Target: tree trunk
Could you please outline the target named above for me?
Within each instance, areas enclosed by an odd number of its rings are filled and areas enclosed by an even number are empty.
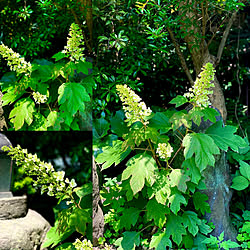
[[[1,102],[2,97],[2,93],[0,91],[0,131],[3,131],[5,126],[6,129],[7,127],[4,116],[3,115],[2,100]]]
[[[230,185],[231,181],[229,167],[226,161],[226,153],[222,150],[220,155],[216,156],[215,167],[208,167],[203,172],[205,179],[204,181],[207,188],[204,192],[208,197],[208,202],[212,211],[205,216],[208,221],[212,221],[215,227],[212,234],[217,237],[224,231],[224,237],[226,240],[231,239],[232,241],[236,241],[236,232],[231,222],[229,214],[229,204],[231,197]],[[218,51],[217,57],[211,55],[208,49],[209,42],[205,41],[206,20],[208,19],[207,12],[204,5],[208,4],[208,0],[203,2],[200,7],[202,10],[202,16],[195,11],[197,8],[196,1],[189,0],[180,2],[180,15],[182,16],[181,31],[186,33],[184,39],[186,42],[190,51],[195,71],[197,77],[202,68],[207,62],[211,62],[215,67],[219,62],[221,55],[220,51],[222,51],[231,26],[236,14],[234,13],[230,19],[224,32]],[[215,75],[213,93],[210,99],[212,106],[218,109],[224,122],[226,121],[227,113],[224,96],[218,80]],[[197,33],[198,33],[201,40],[197,41]],[[206,125],[207,129],[212,123]],[[190,20],[194,21],[190,26]],[[201,130],[204,132],[205,128]],[[186,6],[188,5],[192,8]],[[195,47],[194,45],[199,45]],[[200,130],[196,132],[201,132]]]
[[[97,246],[98,244],[98,238],[103,237],[104,229],[104,217],[103,212],[100,206],[100,202],[99,185],[99,180],[98,171],[95,163],[94,156],[93,158],[92,174],[93,190],[92,197],[93,201],[92,203],[93,213],[92,217],[93,221],[92,223],[93,233],[93,246]]]

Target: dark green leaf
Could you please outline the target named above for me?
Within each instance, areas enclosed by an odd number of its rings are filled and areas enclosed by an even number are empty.
[[[120,229],[125,228],[126,230],[130,230],[132,225],[134,227],[139,217],[139,215],[141,211],[138,209],[134,207],[130,207],[130,208],[123,210],[122,215],[120,218]]]
[[[157,226],[160,228],[162,228],[164,225],[166,221],[166,213],[167,215],[169,208],[161,204],[158,203],[154,197],[153,199],[149,200],[146,207],[147,213],[147,220],[151,221],[153,219],[156,226]]]
[[[99,154],[96,159],[96,162],[102,164],[102,170],[106,169],[112,165],[113,164],[117,165],[128,156],[131,151],[129,148],[125,151],[122,151],[122,141],[117,140],[112,142],[113,147],[107,146],[103,148],[103,153]]]
[[[182,240],[182,236],[187,234],[185,228],[182,223],[183,221],[181,217],[177,215],[171,214],[167,217],[166,228],[166,233],[168,236],[172,235],[172,238],[174,242],[179,246]]]
[[[66,115],[72,117],[79,110],[84,111],[85,107],[85,102],[91,101],[90,100],[90,98],[86,90],[81,84],[77,83],[68,82],[61,85],[58,90],[59,97],[58,98],[58,102],[61,106],[60,105],[60,110],[65,111]]]
[[[193,202],[196,210],[200,210],[200,212],[204,215],[206,212],[209,213],[211,212],[209,204],[206,202],[208,199],[208,198],[206,194],[203,194],[199,192],[195,192],[193,196]]]
[[[223,128],[223,122],[221,121],[219,121],[213,125],[206,130],[206,134],[208,134],[214,141],[219,148],[225,151],[227,151],[229,146],[232,150],[233,150],[237,152],[239,151],[239,147],[242,147],[247,146],[246,141],[245,143],[244,139],[239,136],[234,134],[236,132],[237,128],[232,126],[224,126]]]
[[[120,238],[116,240],[115,245],[116,246],[118,247],[117,250],[134,250],[135,248],[135,246],[139,246],[140,242],[140,233],[134,231],[130,232],[127,232],[127,231],[123,233],[123,237]]]
[[[195,153],[195,160],[196,166],[198,166],[201,172],[202,171],[209,165],[214,167],[215,160],[213,154],[218,154],[220,153],[219,149],[211,137],[205,134],[199,133],[191,133],[193,134],[188,134],[184,137],[183,142],[183,146],[185,147],[184,152],[185,159],[187,159],[191,158]]]

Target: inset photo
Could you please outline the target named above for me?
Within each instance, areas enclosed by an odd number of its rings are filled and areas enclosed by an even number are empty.
[[[40,249],[80,249],[76,247],[83,242],[90,244],[92,240],[92,184],[91,180],[92,160],[92,132],[7,132],[5,133],[0,133],[0,244],[0,250],[23,249],[27,250]]]

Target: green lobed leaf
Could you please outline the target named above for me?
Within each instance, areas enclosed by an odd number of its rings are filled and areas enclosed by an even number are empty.
[[[196,165],[195,162],[195,158],[191,157],[193,158],[186,159],[182,164],[182,166],[185,171],[187,175],[191,177],[191,182],[196,183],[194,184],[198,184],[201,178],[201,174],[199,169]]]
[[[209,204],[206,201],[208,200],[208,196],[205,194],[203,194],[199,192],[195,192],[193,196],[193,202],[196,210],[200,210],[203,216],[206,212],[210,213],[211,211]]]
[[[82,110],[83,111],[85,107],[85,102],[89,102],[90,100],[89,94],[87,93],[85,88],[80,84],[78,83],[69,82],[61,85],[58,90],[58,94],[59,94],[58,98],[58,102],[61,106],[60,105],[60,110],[65,112],[68,116],[72,117],[78,110]]]
[[[244,222],[242,229],[242,232],[248,232],[246,233],[250,234],[250,222],[249,221],[245,221],[247,222]]]
[[[210,226],[206,224],[208,222],[204,219],[202,219],[201,222],[200,226],[199,224],[199,229],[200,233],[207,235],[214,230],[210,227]],[[199,233],[198,234],[199,236]]]
[[[128,232],[127,231],[123,233],[123,237],[120,238],[116,240],[114,244],[118,247],[117,250],[134,250],[135,248],[135,246],[139,246],[140,242],[140,233],[134,231]]]
[[[132,225],[134,227],[139,217],[140,212],[141,212],[138,208],[132,207],[129,208],[124,210],[123,209],[122,216],[120,218],[120,223],[119,227],[120,229],[125,228],[126,230],[130,230]]]
[[[188,102],[188,99],[186,97],[179,95],[177,96],[170,101],[169,103],[172,104],[176,104],[176,108]]]
[[[124,136],[123,135],[128,133],[128,129],[127,125],[124,120],[125,118],[124,112],[120,110],[116,112],[115,116],[111,117],[110,120],[111,127],[111,131],[116,134],[120,137]]]
[[[5,105],[11,104],[20,98],[25,92],[25,90],[21,91],[22,92],[17,92],[16,89],[15,85],[11,86],[10,86],[3,91],[2,102],[2,106],[7,106]]]
[[[225,241],[221,242],[220,247],[224,249],[231,249],[241,247],[239,244],[230,240]]]
[[[84,61],[84,62],[80,60],[80,61],[77,62],[76,67],[78,73],[82,72],[83,74],[88,75],[89,73],[89,69],[93,68],[92,67],[92,64],[88,62]]]
[[[40,113],[34,113],[33,116],[33,121],[31,125],[29,126],[28,130],[35,131],[46,131],[47,129],[46,123],[47,125],[46,118]]]
[[[167,171],[163,170],[160,172],[156,173],[156,178],[155,182],[152,187],[147,187],[147,192],[150,200],[151,199],[152,199],[154,196],[157,201],[157,202],[163,204],[161,205],[165,205],[167,200],[170,195],[171,191],[169,182],[168,173]]]
[[[29,126],[32,123],[33,119],[33,114],[35,111],[35,105],[32,99],[30,98],[23,98],[16,103],[9,116],[10,120],[14,125],[15,130],[19,130],[24,124],[25,121]]]
[[[183,174],[183,170],[179,169],[173,169],[170,174],[169,176],[170,180],[170,183],[171,187],[177,186],[178,190],[184,193],[186,192],[187,188],[186,182],[190,180],[189,176],[187,176],[184,172]]]
[[[246,141],[245,143],[244,139],[239,136],[234,134],[236,132],[237,128],[232,126],[224,126],[223,128],[223,123],[222,121],[218,121],[206,130],[206,134],[208,134],[214,141],[217,146],[221,149],[225,151],[227,151],[229,147],[235,152],[239,152],[239,147],[242,147],[247,146]]]
[[[218,154],[220,153],[219,149],[211,137],[205,134],[199,133],[191,133],[193,134],[188,134],[184,137],[183,142],[183,146],[185,147],[184,152],[185,159],[189,159],[190,158],[195,154],[195,162],[197,167],[199,167],[200,171],[203,171],[208,165],[213,166],[214,166],[215,160],[213,154]]]
[[[250,222],[250,211],[249,210],[245,210],[242,215],[242,216],[244,219],[245,220],[249,220]]]
[[[182,240],[182,236],[185,235],[186,235],[186,230],[182,223],[183,223],[183,218],[177,215],[171,214],[169,216],[168,214],[166,225],[166,234],[169,238],[171,235],[173,240],[177,245],[181,245],[180,244]]]
[[[199,230],[199,227],[197,227],[201,224],[201,220],[198,218],[196,213],[192,211],[184,211],[183,216],[182,214],[183,221],[183,225],[188,228],[188,231],[194,236],[196,236]]]
[[[112,148],[111,146],[107,146],[103,148],[103,153],[99,154],[96,159],[95,159],[97,163],[102,164],[102,170],[109,168],[112,164],[115,164],[115,166],[117,165],[128,156],[131,151],[131,149],[129,148],[125,151],[122,150],[122,146],[123,142],[119,140],[112,142]]]
[[[122,176],[122,180],[126,180],[127,179],[131,176],[130,183],[130,185],[134,195],[143,189],[146,180],[151,187],[154,184],[155,180],[155,176],[154,172],[158,169],[155,161],[152,156],[149,155],[145,153],[141,154],[138,154],[131,158],[127,163],[127,168],[123,171]]]
[[[101,119],[97,119],[93,121],[93,139],[96,140],[100,139],[106,135],[108,134],[109,126],[109,122],[103,118],[99,118]]]
[[[243,176],[250,181],[250,165],[243,161],[239,161],[240,165],[240,172],[242,176]]]
[[[169,208],[157,202],[155,198],[152,198],[154,199],[149,200],[146,207],[147,213],[146,211],[147,216],[147,220],[150,220],[148,221],[154,220],[155,225],[161,228],[163,227],[166,221],[166,214],[169,213]]]
[[[153,235],[150,243],[150,249],[153,248],[155,248],[155,250],[166,250],[168,246],[170,248],[172,247],[172,243],[170,239],[169,240],[169,235],[165,233],[167,232],[165,231],[161,233],[160,232],[156,234]]]
[[[193,107],[189,112],[190,118],[193,122],[199,126],[200,126],[201,120],[201,119],[204,115],[204,113],[203,113],[201,108],[199,107]]]
[[[177,214],[180,209],[181,204],[187,205],[187,202],[184,196],[178,191],[176,191],[172,190],[172,194],[169,198],[170,208],[173,213],[177,215]]]
[[[160,129],[161,134],[162,133],[165,133],[169,131],[171,128],[171,123],[169,122],[169,118],[173,115],[174,111],[167,111],[163,112],[156,112],[156,113],[149,121],[149,123],[150,127],[158,129]]]
[[[204,121],[209,120],[213,123],[217,122],[216,121],[216,116],[220,116],[220,115],[216,109],[210,108],[204,108],[202,111],[202,112],[204,115]]]
[[[234,190],[240,191],[245,189],[249,186],[249,182],[245,177],[241,176],[237,176],[232,180],[233,184],[232,183],[231,188],[236,189]]]

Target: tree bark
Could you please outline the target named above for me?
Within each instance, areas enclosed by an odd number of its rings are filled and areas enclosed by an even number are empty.
[[[103,237],[104,229],[104,217],[103,212],[100,205],[100,201],[99,184],[99,180],[98,171],[95,163],[94,156],[93,158],[92,174],[93,190],[92,197],[93,201],[92,203],[93,213],[92,217],[93,221],[92,223],[93,231],[93,246],[97,246],[98,244],[98,238]]]
[[[208,221],[212,221],[215,227],[212,234],[217,237],[224,231],[224,237],[226,240],[230,239],[237,242],[236,238],[237,234],[231,222],[229,214],[229,204],[231,197],[230,185],[231,183],[230,172],[229,167],[226,161],[226,153],[222,150],[220,155],[216,156],[215,166],[213,167],[208,166],[203,172],[204,180],[207,189],[203,192],[208,196],[208,202],[212,211],[205,216]],[[226,40],[233,21],[236,15],[235,12],[231,17],[223,34],[220,45],[218,49],[217,58],[210,54],[208,47],[211,41],[207,43],[205,40],[205,30],[207,22],[207,9],[201,4],[202,12],[201,18],[195,11],[197,8],[196,1],[188,0],[180,2],[180,15],[182,16],[181,31],[186,33],[184,39],[189,49],[196,74],[197,77],[202,68],[207,62],[211,62],[215,66],[219,63]],[[213,107],[217,108],[221,114],[221,118],[225,123],[227,116],[227,112],[223,92],[216,76],[215,75],[213,93],[210,97],[211,102]],[[206,125],[206,127],[196,132],[204,132],[212,123]],[[197,42],[197,34],[199,34],[202,38]],[[192,20],[191,26],[187,21]],[[205,1],[206,7],[208,2]],[[192,7],[187,7],[188,5]]]

